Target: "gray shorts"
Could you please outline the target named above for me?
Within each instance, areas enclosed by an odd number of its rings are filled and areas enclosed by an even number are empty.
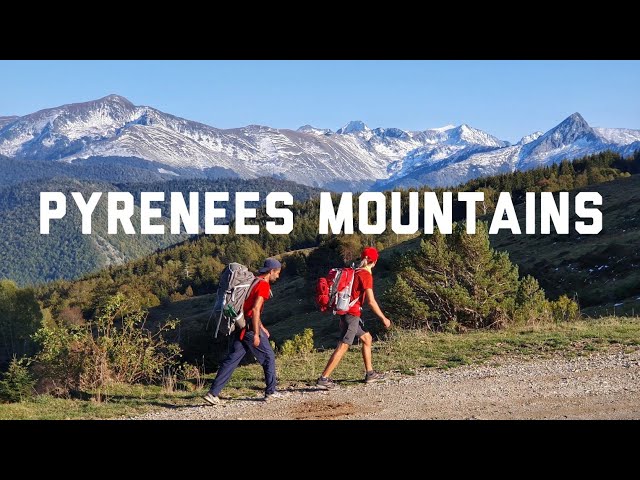
[[[348,345],[352,345],[356,337],[358,338],[367,333],[364,329],[360,318],[352,315],[346,314],[340,317],[340,325],[341,333],[339,341]]]

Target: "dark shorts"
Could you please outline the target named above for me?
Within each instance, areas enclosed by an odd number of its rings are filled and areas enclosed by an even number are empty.
[[[352,345],[356,337],[358,338],[367,333],[359,317],[347,314],[340,317],[340,325],[341,333],[339,341],[348,345]]]

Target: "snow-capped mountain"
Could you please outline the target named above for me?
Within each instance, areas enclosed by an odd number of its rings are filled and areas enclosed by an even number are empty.
[[[486,133],[463,124],[458,127],[444,127],[423,132],[424,137],[423,142],[427,144],[409,152],[406,156],[391,164],[389,170],[393,177],[404,177],[421,168],[443,168],[445,165],[460,161],[477,152],[491,150],[507,146],[508,144]]]
[[[442,186],[453,186],[478,177],[511,172],[515,170],[524,170],[559,162],[563,159],[571,159],[611,149],[624,155],[630,155],[636,150],[640,149],[640,130],[591,128],[579,113],[574,113],[554,128],[543,134],[539,132],[526,136],[514,146],[509,145],[484,151],[477,151],[467,155],[454,156],[433,165],[423,164],[411,169],[404,175],[393,175],[387,180],[378,182],[378,186],[388,188],[398,186],[404,187],[421,185]]]
[[[328,135],[334,133],[329,129],[319,129],[307,124],[297,129],[298,132],[306,133],[310,133],[318,135]]]
[[[625,153],[630,153],[640,144],[639,130],[591,128],[579,114],[574,114],[544,135],[539,132],[526,136],[516,146],[467,125],[448,126],[420,131],[406,131],[396,128],[371,128],[360,121],[351,121],[336,131],[306,125],[295,131],[255,125],[231,129],[219,129],[164,113],[151,107],[136,106],[121,96],[110,95],[94,101],[60,106],[20,117],[0,117],[0,156],[24,160],[57,161],[76,164],[91,163],[128,162],[166,176],[213,176],[224,173],[242,177],[273,176],[308,185],[337,189],[368,188],[377,180],[377,186],[451,185],[475,176],[529,168],[610,148]]]
[[[529,143],[535,140],[544,134],[542,133],[544,132],[537,131],[533,133],[525,136],[519,141],[517,145],[524,145]]]
[[[364,124],[365,123],[361,121],[357,120],[355,121],[351,121],[347,124],[339,129],[338,129],[336,133],[341,134],[362,133],[366,133],[371,131],[368,126]]]

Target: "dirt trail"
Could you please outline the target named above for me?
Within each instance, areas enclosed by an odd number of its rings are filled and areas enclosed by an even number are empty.
[[[286,397],[266,403],[258,399],[230,400],[219,406],[198,406],[166,409],[141,416],[136,419],[487,419],[640,419],[640,349],[629,353],[614,351],[569,359],[558,357],[547,359],[500,358],[487,365],[461,367],[450,370],[425,370],[413,376],[390,373],[384,382],[370,385],[361,384],[351,387],[342,386],[331,391],[320,391],[311,386],[291,390]]]

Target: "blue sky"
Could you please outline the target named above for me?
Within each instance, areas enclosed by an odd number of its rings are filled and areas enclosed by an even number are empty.
[[[350,120],[362,120],[371,127],[396,127],[409,130],[421,130],[445,125],[466,123],[513,142],[536,130],[546,131],[574,112],[580,112],[591,126],[640,128],[640,61],[0,61],[0,115],[23,115],[43,108],[98,98],[113,93],[123,95],[138,105],[149,105],[169,113],[222,128],[259,124],[280,128],[296,128],[304,124],[335,130]]]

